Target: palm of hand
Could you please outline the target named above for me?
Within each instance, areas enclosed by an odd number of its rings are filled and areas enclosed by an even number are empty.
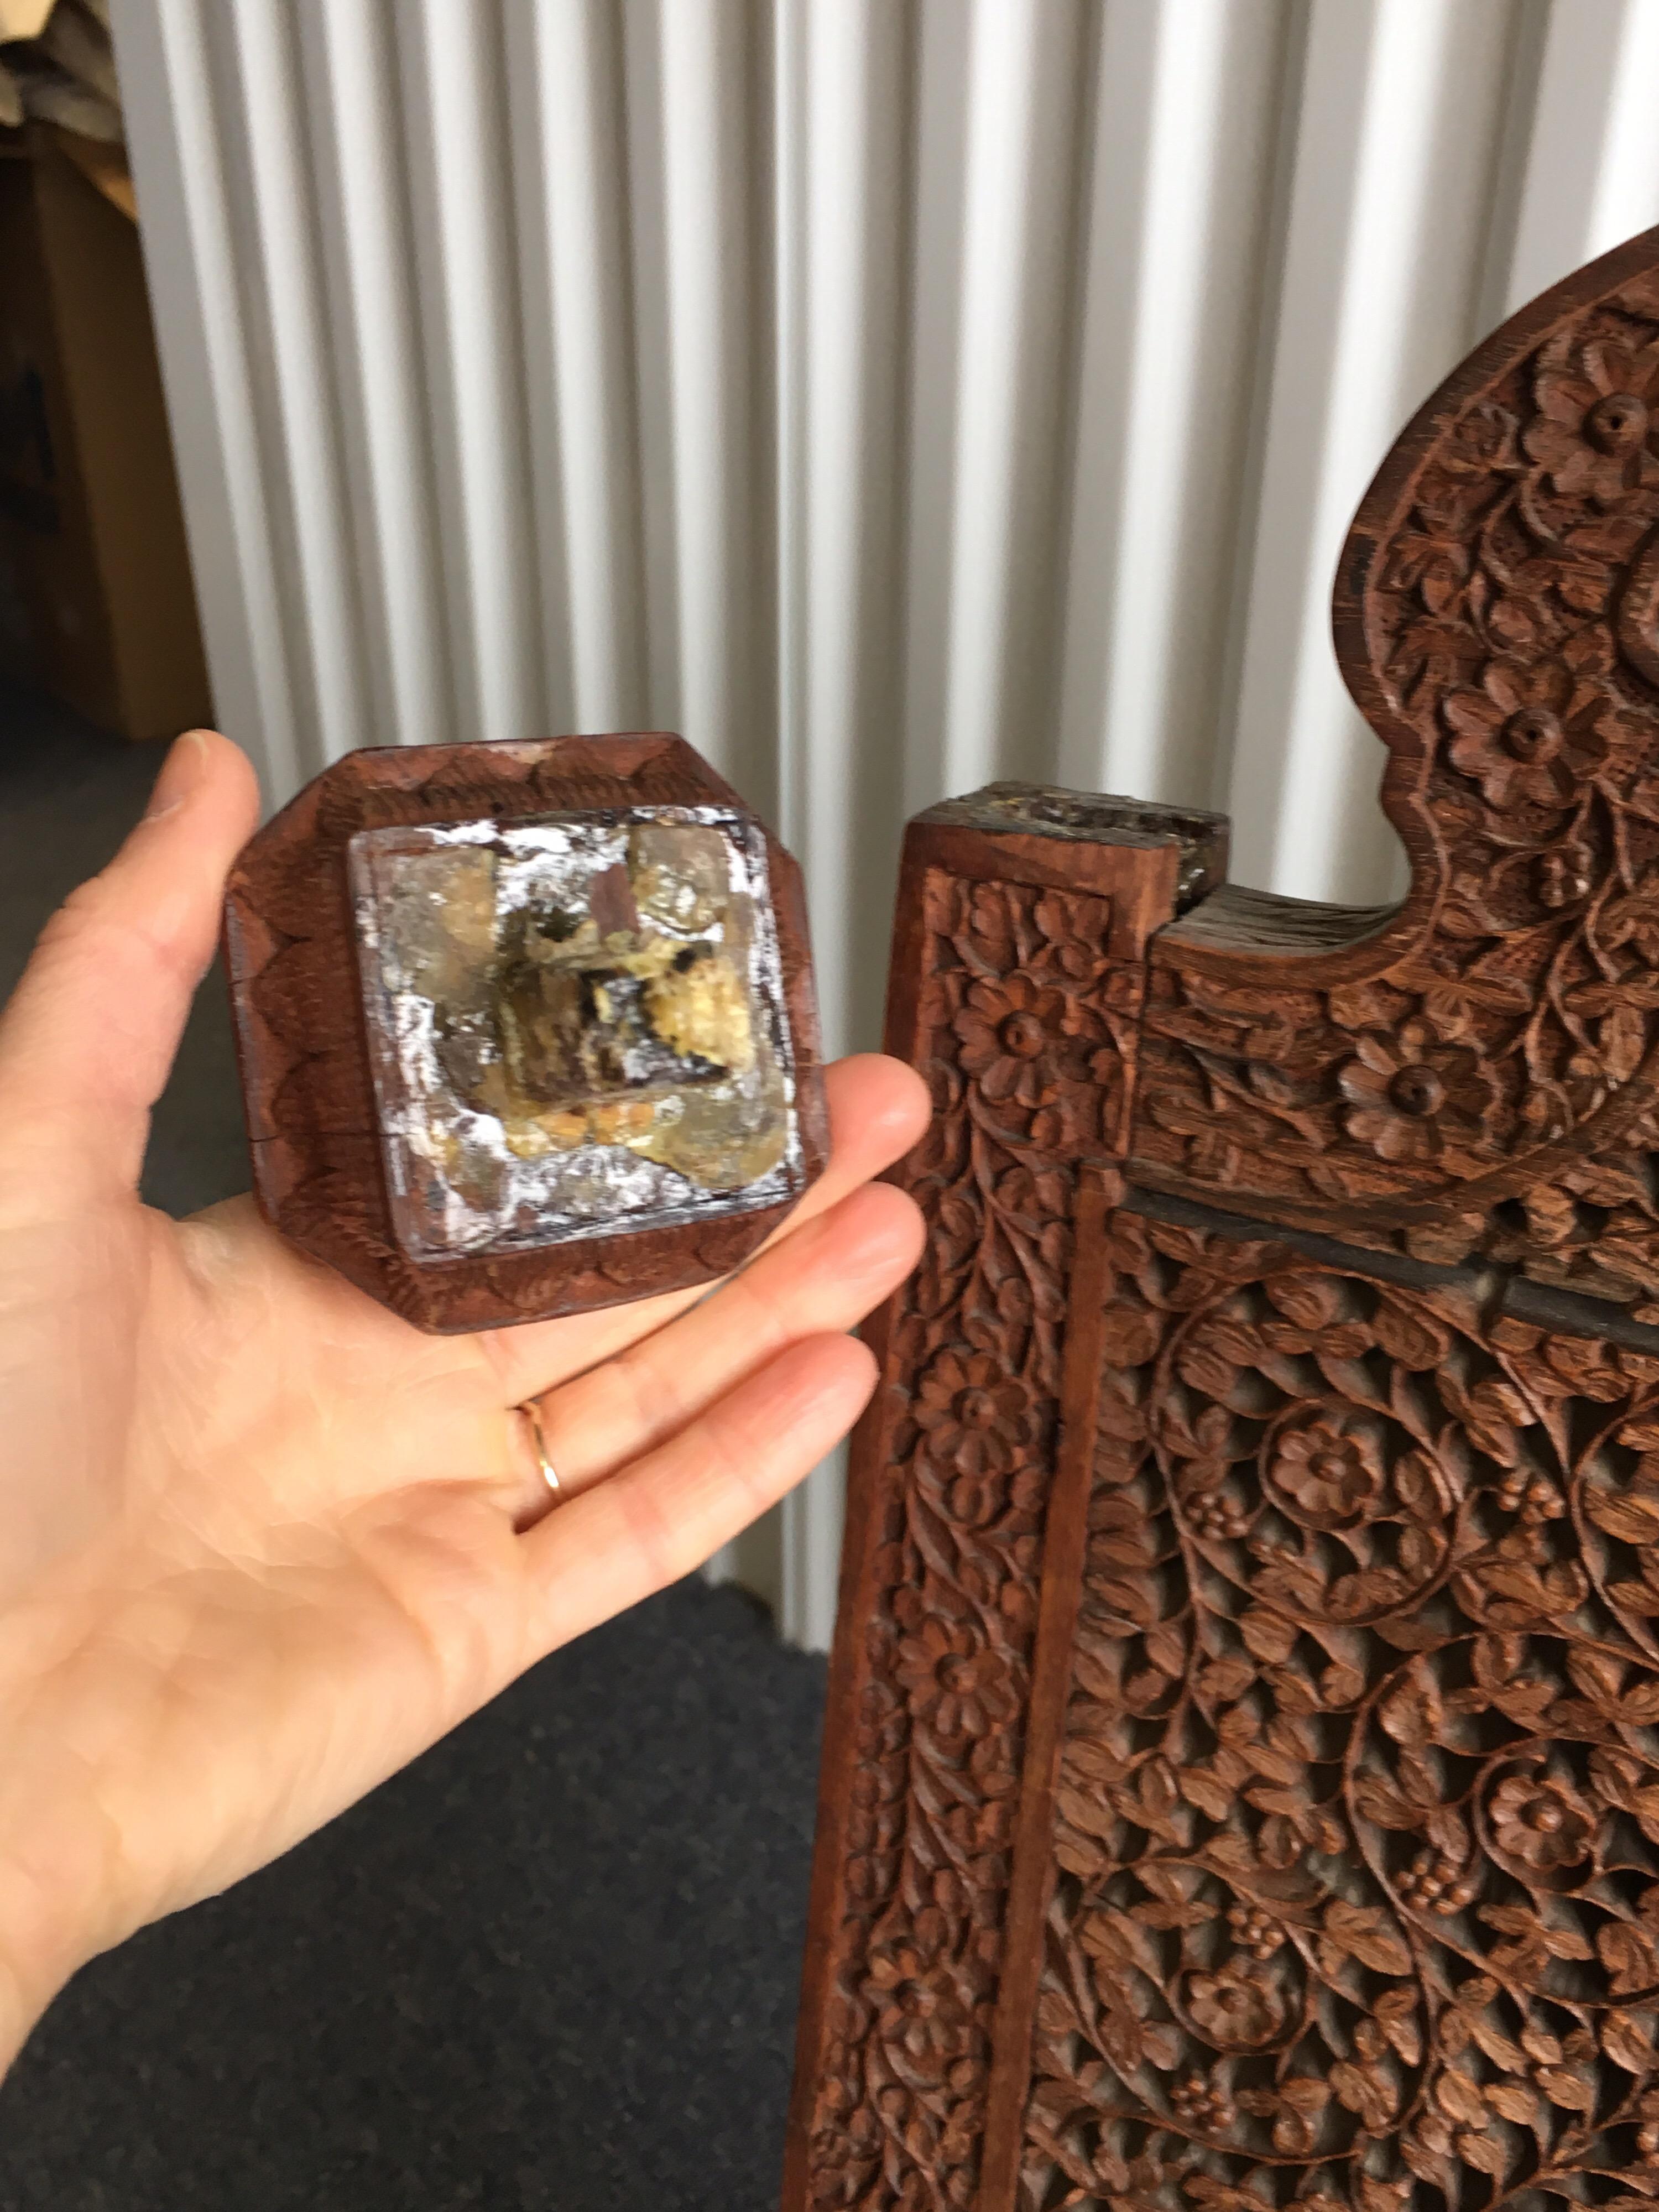
[[[908,1200],[866,1180],[914,1140],[924,1109],[916,1080],[887,1061],[851,1061],[831,1072],[832,1166],[786,1235],[720,1290],[476,1337],[425,1337],[283,1243],[241,1200],[179,1224],[141,1206],[132,1193],[148,1117],[212,935],[224,868],[251,822],[251,777],[223,739],[180,744],[147,823],[52,928],[0,1028],[0,1389],[9,1413],[0,1579],[0,2059],[75,1966],[147,1920],[216,1890],[289,1846],[418,1752],[549,1650],[695,1565],[812,1466],[854,1418],[872,1383],[870,1355],[842,1334],[913,1263],[919,1231]],[[514,1406],[535,1396],[568,1503],[526,1528],[545,1491]]]

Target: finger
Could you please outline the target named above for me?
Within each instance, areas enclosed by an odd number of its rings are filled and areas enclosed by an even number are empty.
[[[920,1212],[904,1193],[877,1184],[863,1188],[774,1248],[688,1314],[536,1402],[541,1437],[562,1493],[576,1492],[666,1441],[793,1342],[852,1328],[902,1280],[919,1258],[923,1233]],[[526,1471],[526,1510],[546,1504],[546,1483],[539,1464]]]
[[[103,872],[77,889],[48,923],[0,1023],[1,1206],[42,1214],[137,1185],[153,1105],[168,1074],[195,988],[214,951],[227,870],[258,819],[258,786],[251,766],[237,748],[216,732],[188,732],[168,752],[147,813]]]
[[[929,1094],[921,1078],[902,1063],[880,1054],[860,1054],[841,1060],[824,1071],[831,1139],[831,1157],[823,1176],[763,1249],[775,1248],[901,1157],[921,1137],[930,1110]],[[702,1285],[562,1320],[492,1332],[477,1339],[479,1351],[499,1374],[503,1403],[514,1405],[545,1391],[639,1340],[708,1296],[710,1285]]]
[[[854,1339],[838,1334],[795,1344],[704,1413],[670,1442],[547,1516],[520,1540],[520,1552],[534,1594],[528,1612],[526,1664],[696,1568],[818,1464],[851,1426],[875,1387],[873,1355]]]

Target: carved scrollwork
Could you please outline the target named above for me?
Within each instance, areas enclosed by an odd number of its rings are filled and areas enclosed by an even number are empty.
[[[1401,441],[1359,512],[1336,593],[1339,653],[1352,690],[1389,751],[1382,799],[1413,866],[1401,907],[1361,915],[1216,886],[1224,837],[1215,823],[1177,823],[1178,859],[1131,803],[1000,787],[933,811],[902,890],[890,1043],[927,1061],[939,1113],[919,1168],[929,1252],[888,1330],[886,1413],[864,1433],[849,1541],[857,1606],[837,1653],[789,2212],[1287,2212],[1291,2204],[1380,2212],[1638,2212],[1659,2197],[1659,232],[1585,270],[1507,325],[1441,390]]]
[[[1544,295],[1471,356],[1405,433],[1359,510],[1340,573],[1335,609],[1339,657],[1354,696],[1390,751],[1382,798],[1413,864],[1411,895],[1395,915],[1293,914],[1289,905],[1226,892],[1168,933],[1155,951],[1144,1051],[1148,1079],[1133,1152],[1148,1180],[1445,1261],[1482,1250],[1554,1281],[1659,1310],[1659,1206],[1654,1106],[1659,1053],[1659,234],[1649,234]]]
[[[1074,1642],[1020,2195],[1024,2212],[1179,2204],[1249,2212],[1305,2201],[1378,2211],[1416,2202],[1624,2203],[1659,2192],[1659,1358],[1481,1315],[1467,1290],[1402,1288],[1270,1244],[1118,1214],[1109,1227],[1112,1286],[1081,1613]]]
[[[1022,886],[968,883],[933,871],[923,888],[926,948],[919,1060],[935,1090],[936,1114],[910,1182],[932,1224],[926,1256],[897,1315],[891,1358],[910,1385],[895,1396],[872,1610],[863,1629],[854,1794],[826,2048],[812,2100],[811,2204],[818,2209],[888,2205],[925,2212],[966,2212],[976,2187],[1055,1425],[1075,1170],[1069,1164],[1122,1109],[1118,1010],[1101,988],[1112,908],[1107,899]]]

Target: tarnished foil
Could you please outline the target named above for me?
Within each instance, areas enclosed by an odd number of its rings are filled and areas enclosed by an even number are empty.
[[[382,1149],[395,1237],[412,1259],[504,1252],[741,1212],[793,1198],[804,1186],[793,1054],[762,835],[741,817],[714,807],[652,807],[613,813],[580,812],[503,825],[492,820],[365,830],[350,840],[349,865]]]

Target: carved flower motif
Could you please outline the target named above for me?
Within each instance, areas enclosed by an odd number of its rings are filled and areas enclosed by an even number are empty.
[[[1201,2132],[1225,2133],[1236,2122],[1237,2112],[1225,2082],[1196,2069],[1174,2083],[1170,2092],[1170,2105],[1177,2118],[1188,2127]]]
[[[1300,1516],[1320,1526],[1334,1527],[1356,1522],[1382,1495],[1388,1479],[1375,1426],[1362,1414],[1335,1407],[1279,1432],[1269,1466],[1269,1482],[1298,1510]]]
[[[995,984],[981,979],[971,985],[953,1024],[962,1067],[976,1080],[985,1098],[997,1104],[1013,1103],[1030,1110],[1045,1103],[1058,1082],[1083,1082],[1091,1075],[1092,1060],[1110,1042],[1097,1017],[1059,986],[1021,970]]]
[[[1103,970],[1111,917],[1111,901],[1083,894],[1046,890],[1035,896],[1027,889],[1009,884],[959,885],[951,935],[956,949],[971,972],[981,976],[1001,977],[1026,966],[1042,975],[1082,982],[1092,980]]]
[[[858,2103],[856,2089],[849,2078],[857,2063],[844,2038],[838,2036],[828,2053],[824,2080],[813,2108],[813,2124],[825,2147],[837,2139],[847,2143],[855,2155],[866,2156],[879,2148],[879,2127],[869,2106]]]
[[[983,2124],[982,2111],[976,2101],[965,2100],[951,2106],[939,2139],[939,2158],[948,2166],[959,2166],[972,2159],[978,2144]]]
[[[1491,1816],[1497,1843],[1507,1854],[1540,1872],[1577,1865],[1589,1855],[1596,1823],[1591,1808],[1566,1778],[1549,1771],[1536,1775],[1508,1777],[1500,1784],[1491,1802]]]
[[[1551,807],[1565,805],[1583,777],[1603,761],[1609,747],[1598,725],[1607,702],[1593,689],[1577,699],[1574,675],[1560,659],[1547,659],[1531,664],[1499,657],[1487,663],[1480,690],[1454,690],[1444,702],[1443,715],[1455,734],[1449,752],[1453,767],[1480,784],[1487,803],[1500,809],[1527,803]]]
[[[1003,1473],[1012,1468],[1027,1434],[1030,1398],[1025,1385],[991,1353],[948,1348],[939,1354],[921,1380],[914,1410],[916,1421],[927,1437],[930,1455],[936,1462],[965,1476]]]
[[[1285,2022],[1285,1998],[1269,1981],[1232,1966],[1212,1973],[1200,1972],[1191,1975],[1187,1984],[1187,2006],[1195,2024],[1217,2046],[1255,2048],[1272,2039]]]
[[[1089,983],[1100,975],[1106,966],[1106,939],[1111,919],[1110,901],[1078,894],[1064,896],[1048,890],[1036,899],[1032,915],[1042,941],[1034,958],[1034,967],[1079,985]]]
[[[902,2047],[918,2072],[938,2080],[951,2061],[966,2054],[972,2040],[972,2005],[956,1966],[945,1954],[944,1915],[926,1910],[916,1917],[913,1942],[880,1948],[871,1956],[866,1985],[879,2007],[878,2030],[885,2042]]]
[[[900,1644],[896,1671],[916,1716],[949,1739],[981,1738],[1018,1715],[1018,1703],[1005,1660],[968,1624],[934,1618],[925,1621],[918,1633]]]
[[[1659,480],[1649,444],[1655,406],[1659,404],[1659,341],[1638,348],[1605,340],[1585,344],[1576,365],[1571,359],[1543,370],[1535,383],[1540,414],[1527,429],[1522,441],[1528,457],[1541,466],[1558,493],[1567,497],[1587,497],[1603,507],[1616,504],[1629,490]]]
[[[1447,1147],[1483,1143],[1497,1101],[1495,1081],[1474,1049],[1466,1045],[1440,1043],[1423,1021],[1407,1021],[1393,1039],[1370,1033],[1357,1039],[1355,1055],[1339,1070],[1339,1086],[1350,1108],[1345,1121],[1348,1134],[1391,1163],[1437,1157]]]

